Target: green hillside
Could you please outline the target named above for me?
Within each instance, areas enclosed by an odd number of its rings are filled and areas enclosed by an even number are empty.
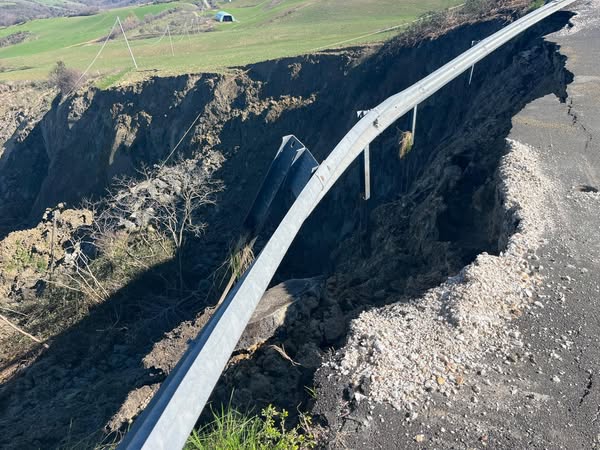
[[[176,10],[176,13],[157,18],[154,28],[163,30],[176,16],[183,26],[172,25],[174,56],[172,56],[169,39],[156,34],[149,36],[141,32],[145,27],[133,28],[127,31],[139,68],[134,72],[122,34],[110,41],[90,71],[91,76],[102,76],[113,82],[126,74],[127,79],[140,78],[149,72],[167,74],[220,70],[227,67],[308,52],[323,47],[335,47],[385,39],[399,30],[365,36],[378,30],[411,22],[427,11],[451,7],[459,4],[460,0],[234,0],[221,6],[238,20],[234,24],[218,23],[211,20],[216,11],[204,11],[196,4],[181,2],[115,9],[92,16],[35,20],[24,24],[0,29],[0,38],[21,31],[33,33],[25,42],[0,49],[0,80],[31,79],[44,79],[56,61],[63,60],[69,66],[84,70],[92,60],[102,45],[101,38],[107,35],[118,15],[124,22],[129,15],[139,19],[167,10]],[[199,32],[201,20],[212,31]]]

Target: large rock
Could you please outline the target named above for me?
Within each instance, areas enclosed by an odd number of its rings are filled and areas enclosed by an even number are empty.
[[[286,281],[268,290],[263,296],[250,321],[238,343],[236,350],[250,349],[259,345],[266,341],[274,335],[279,327],[283,325],[287,320],[293,320],[295,303],[307,297],[321,297],[322,280],[318,278],[308,278],[306,279],[294,279]]]

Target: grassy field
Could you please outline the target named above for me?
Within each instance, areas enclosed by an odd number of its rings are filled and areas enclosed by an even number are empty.
[[[411,22],[428,11],[451,7],[459,4],[462,0],[234,0],[221,5],[224,9],[234,15],[238,22],[231,24],[215,23],[213,32],[173,35],[174,57],[167,37],[159,42],[157,37],[145,39],[133,39],[131,43],[139,68],[134,71],[123,37],[110,41],[90,71],[90,75],[104,78],[101,84],[105,86],[123,80],[130,80],[157,73],[163,75],[208,71],[221,71],[228,67],[280,57],[297,55],[319,49],[383,40],[400,30],[360,37],[378,30]],[[190,15],[190,24],[194,17],[214,15],[215,11],[201,11],[194,5],[184,2],[169,3],[117,9],[86,17],[59,18],[36,20],[20,25],[0,29],[0,37],[20,31],[30,31],[34,36],[23,43],[0,49],[0,80],[43,80],[57,60],[63,60],[68,65],[82,70],[86,68],[101,47],[101,42],[94,42],[108,33],[118,15],[122,20],[132,14],[139,18],[168,9],[178,8]]]

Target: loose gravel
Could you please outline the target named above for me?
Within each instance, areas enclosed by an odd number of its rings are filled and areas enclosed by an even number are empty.
[[[600,16],[599,16],[593,12],[600,10],[600,0],[589,0],[585,2],[580,2],[577,6],[577,14],[570,20],[572,27],[566,27],[555,35],[559,37],[563,37],[575,34],[585,29],[596,28],[600,25]]]
[[[422,297],[406,303],[399,303],[364,312],[352,323],[347,343],[327,364],[344,378],[349,379],[355,402],[361,401],[366,393],[369,402],[386,402],[398,409],[413,410],[428,402],[431,393],[437,391],[448,397],[452,396],[460,385],[472,382],[476,374],[481,375],[490,370],[502,371],[502,367],[488,367],[483,361],[486,354],[492,353],[510,362],[516,350],[526,354],[521,336],[510,321],[531,308],[544,308],[543,304],[533,299],[536,288],[541,284],[543,268],[539,264],[535,251],[543,242],[542,235],[547,228],[552,226],[552,214],[544,199],[557,190],[552,182],[542,175],[535,149],[514,141],[507,141],[511,151],[503,158],[498,174],[500,179],[499,195],[507,216],[517,226],[508,241],[505,251],[496,256],[483,253],[471,264],[440,286],[429,291]]]

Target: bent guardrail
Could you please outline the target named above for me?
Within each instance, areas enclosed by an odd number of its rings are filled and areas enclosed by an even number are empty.
[[[199,335],[193,342],[120,445],[119,449],[169,449],[182,448],[205,405],[244,329],[279,265],[304,222],[343,173],[368,145],[390,125],[499,47],[538,22],[576,0],[554,0],[511,24],[480,42],[464,53],[409,88],[389,98],[368,112],[346,135],[323,162],[308,182],[252,265],[229,294]]]

